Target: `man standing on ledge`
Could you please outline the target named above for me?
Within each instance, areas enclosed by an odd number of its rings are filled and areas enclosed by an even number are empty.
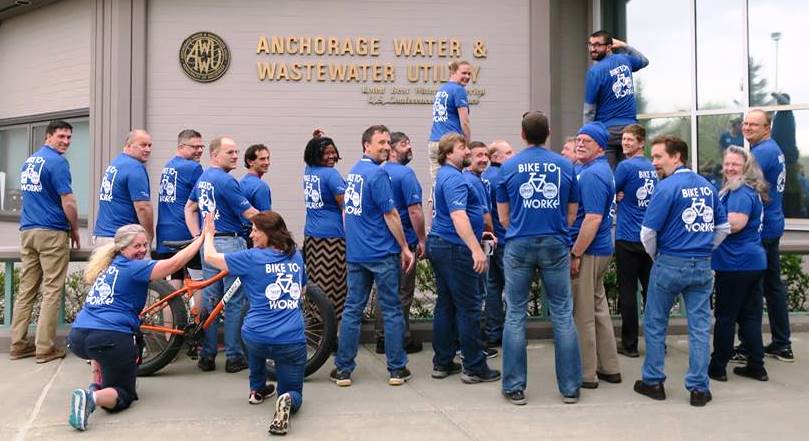
[[[136,129],[128,133],[123,151],[111,163],[105,170],[99,190],[98,215],[94,231],[94,245],[98,246],[112,241],[118,228],[128,224],[140,224],[146,230],[147,238],[150,244],[154,234],[153,209],[150,200],[150,187],[148,174],[144,165],[150,157],[152,145],[152,138],[146,130]]]
[[[443,135],[451,132],[462,134],[467,142],[471,142],[471,129],[469,117],[469,107],[467,94],[465,87],[471,79],[472,67],[469,62],[462,60],[455,60],[449,64],[450,74],[450,79],[440,87],[436,93],[432,110],[432,118],[433,122],[428,147],[430,178],[431,186],[435,180],[437,171],[440,166],[437,159],[439,141]]]
[[[648,291],[643,324],[646,346],[646,354],[642,368],[642,379],[635,382],[634,391],[656,400],[664,400],[666,396],[663,384],[666,378],[664,370],[666,346],[665,342],[671,308],[678,295],[682,294],[686,310],[688,330],[689,363],[684,385],[690,393],[690,405],[704,407],[712,398],[709,386],[708,368],[710,356],[711,307],[710,302],[713,285],[711,254],[730,232],[730,226],[716,190],[706,179],[685,166],[688,160],[688,145],[678,137],[664,136],[652,140],[652,162],[661,179],[652,197],[641,227],[641,240],[646,251],[654,260],[650,278],[653,282]]]
[[[46,128],[45,144],[23,163],[21,170],[22,213],[20,218],[21,244],[20,250],[22,267],[19,294],[14,303],[11,327],[10,360],[35,356],[38,364],[65,357],[65,350],[54,345],[59,306],[69,261],[69,252],[71,244],[76,248],[80,248],[76,200],[71,188],[71,176],[68,162],[63,156],[70,146],[73,126],[63,121],[52,121]],[[42,288],[42,300],[34,345],[27,340],[28,328],[39,288]]]
[[[606,152],[607,158],[613,170],[622,158],[621,145],[622,132],[625,125],[637,123],[637,109],[633,77],[632,73],[648,65],[648,60],[641,53],[620,40],[613,38],[611,34],[605,31],[597,31],[589,36],[588,47],[591,59],[596,62],[586,72],[583,124],[595,121],[603,123],[608,129],[610,135]]]
[[[242,193],[251,205],[260,212],[271,210],[272,208],[271,188],[267,182],[262,180],[262,176],[267,173],[270,163],[270,151],[268,147],[263,144],[255,144],[248,147],[244,155],[244,164],[247,169],[247,173],[242,178],[239,183]],[[252,222],[246,218],[242,217],[242,230],[243,236],[248,243],[248,247],[252,247],[252,243],[249,237],[252,227]]]
[[[340,328],[338,349],[335,359],[335,367],[330,374],[330,379],[340,386],[350,386],[352,373],[356,366],[355,360],[358,349],[362,317],[373,283],[377,286],[378,301],[382,310],[385,333],[385,349],[390,386],[402,385],[412,376],[407,367],[407,356],[404,349],[404,323],[399,295],[400,261],[402,270],[409,272],[414,270],[415,259],[407,244],[400,218],[393,200],[390,175],[379,165],[387,159],[390,149],[390,132],[384,125],[374,125],[365,130],[362,137],[364,155],[348,174],[345,201],[346,258],[348,270],[348,292]]]

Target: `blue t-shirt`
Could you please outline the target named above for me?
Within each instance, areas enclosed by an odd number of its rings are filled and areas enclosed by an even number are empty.
[[[239,184],[242,193],[251,205],[260,212],[267,211],[272,209],[271,190],[270,185],[256,175],[251,173],[247,173],[240,179]],[[246,218],[242,216],[243,233],[249,236],[252,226],[252,222]]]
[[[489,181],[484,182],[481,177],[466,169],[463,173],[464,178],[469,185],[472,192],[474,192],[467,205],[467,210],[473,229],[478,240],[481,240],[485,224],[484,215],[491,212],[491,205],[489,197],[490,193]]]
[[[736,190],[723,194],[720,199],[726,213],[740,213],[748,216],[748,221],[746,225],[741,231],[728,235],[718,248],[712,253],[712,269],[718,271],[758,271],[766,269],[767,265],[766,253],[761,242],[760,232],[762,228],[763,208],[762,200],[753,188],[746,184]]]
[[[219,233],[241,233],[241,214],[252,206],[242,194],[239,184],[235,178],[219,167],[210,167],[202,173],[191,193],[189,199],[198,204],[199,217],[201,226],[206,214],[210,212],[214,213],[215,230]]]
[[[586,214],[601,214],[602,218],[595,236],[584,254],[599,256],[610,256],[614,249],[611,230],[612,222],[615,212],[615,186],[613,174],[605,156],[601,156],[582,166],[582,170],[578,176],[579,203],[576,219],[571,229],[571,239],[575,242]]]
[[[119,254],[113,260],[106,270],[100,273],[86,297],[84,305],[73,323],[73,327],[78,328],[114,331],[133,334],[138,331],[140,324],[139,314],[145,306],[149,283],[152,271],[157,261],[152,260],[131,260]]]
[[[483,230],[483,208],[486,203],[485,192],[475,188],[474,181],[464,176],[462,172],[451,164],[445,164],[439,168],[433,188],[433,197],[434,205],[432,213],[432,225],[430,233],[454,244],[466,245],[457,233],[451,218],[451,212],[461,210],[465,211],[467,215],[476,238],[480,241]],[[478,177],[472,176],[474,178],[479,182]]]
[[[496,192],[497,202],[502,203],[508,202],[510,213],[509,226],[506,233],[506,239],[524,237],[555,236],[570,246],[570,240],[567,222],[568,203],[579,203],[578,185],[572,163],[563,157],[540,146],[529,146],[503,164],[500,171],[500,179]]]
[[[458,112],[458,108],[469,108],[467,93],[464,87],[458,83],[452,81],[448,81],[441,86],[437,91],[434,100],[432,111],[433,124],[431,130],[430,141],[437,142],[441,137],[447,133],[453,132],[463,134],[463,132]]]
[[[635,123],[637,112],[632,72],[636,71],[644,66],[642,58],[623,53],[615,53],[607,56],[590,67],[586,73],[585,88],[585,103],[595,105],[596,109],[595,121],[600,121],[608,127],[619,126]]]
[[[21,167],[20,184],[20,190],[22,194],[22,209],[20,221],[20,230],[39,228],[64,231],[70,230],[70,226],[61,204],[61,195],[72,194],[71,183],[71,176],[67,160],[59,153],[47,145],[43,145],[40,149],[26,160]]]
[[[500,222],[497,207],[497,187],[499,184],[501,179],[500,172],[501,164],[492,164],[483,171],[481,178],[485,185],[488,181],[491,214],[493,226],[493,231],[498,241],[501,245],[505,242],[506,236],[506,231]]]
[[[658,182],[658,177],[654,167],[647,157],[638,156],[619,162],[615,172],[615,191],[625,193],[622,201],[618,202],[616,240],[641,243],[640,232],[642,222],[651,197]]]
[[[304,233],[307,236],[322,238],[340,238],[344,237],[342,210],[341,206],[337,203],[336,197],[344,194],[346,189],[346,183],[338,171],[332,167],[306,166],[304,173],[303,182],[306,210],[306,217]]]
[[[169,253],[173,251],[161,244],[165,240],[175,241],[192,239],[185,222],[184,208],[192,190],[203,170],[200,164],[195,161],[176,156],[165,164],[161,174],[158,205],[157,238],[157,246],[156,251],[160,253]]]
[[[721,151],[724,152],[729,146],[733,145],[741,147],[745,146],[744,145],[744,140],[742,132],[734,136],[730,131],[724,131],[720,136],[719,142]]]
[[[99,191],[99,200],[98,215],[95,227],[94,234],[100,237],[113,237],[119,227],[130,224],[139,224],[135,208],[133,202],[150,200],[150,187],[148,173],[143,163],[125,153],[120,153],[105,170]]]
[[[269,248],[254,248],[226,254],[225,259],[230,274],[239,277],[247,295],[249,308],[244,320],[241,332],[244,339],[254,342],[269,344],[305,343],[303,310],[301,304],[302,291],[307,282],[303,260],[300,253],[296,251],[291,257]]]
[[[659,254],[681,257],[709,257],[713,250],[714,226],[727,223],[727,216],[721,204],[715,187],[703,177],[684,167],[680,167],[670,176],[660,181],[653,195],[643,221],[643,226],[657,232],[657,249]]]
[[[412,246],[418,244],[418,239],[410,218],[408,207],[416,204],[421,205],[422,201],[422,188],[413,170],[410,168],[397,163],[388,162],[383,165],[383,169],[390,175],[394,203],[400,216],[407,243]]]
[[[347,186],[345,195],[346,262],[357,263],[375,261],[393,254],[398,254],[401,250],[385,221],[383,215],[396,208],[394,204],[390,178],[387,172],[369,157],[363,156],[351,170],[347,177]]]
[[[776,239],[783,235],[785,225],[783,207],[783,194],[786,182],[785,156],[776,142],[769,138],[751,147],[751,151],[762,171],[769,186],[769,201],[764,208],[764,224],[761,236],[763,240]]]

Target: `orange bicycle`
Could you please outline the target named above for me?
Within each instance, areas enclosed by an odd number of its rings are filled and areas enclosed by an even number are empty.
[[[224,278],[229,273],[222,271],[208,279],[195,281],[191,279],[186,266],[184,270],[185,276],[182,288],[176,289],[165,280],[154,281],[150,283],[145,307],[140,314],[143,352],[141,364],[138,369],[138,375],[143,376],[151,375],[162,369],[176,358],[185,343],[188,348],[188,355],[193,356],[204,335],[204,331],[215,321],[219,319],[225,305],[242,283],[237,279],[212,311],[207,314],[200,313],[199,308],[192,308],[189,315],[187,304],[195,292],[204,288]],[[308,351],[305,372],[306,377],[315,372],[326,362],[336,344],[336,318],[333,306],[325,294],[316,284],[308,283],[300,299],[305,323],[305,333]],[[162,243],[170,248],[181,249],[193,241],[166,241]],[[272,362],[268,360],[268,372],[271,377],[275,371]]]

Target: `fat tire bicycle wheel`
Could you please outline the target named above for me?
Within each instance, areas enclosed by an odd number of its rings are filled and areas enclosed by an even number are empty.
[[[138,368],[137,375],[142,376],[152,375],[170,363],[177,355],[182,348],[184,339],[184,335],[170,334],[147,330],[143,330],[144,349],[142,362]],[[149,315],[142,318],[142,323],[163,326],[181,330],[185,330],[188,317],[184,301],[180,295],[169,301],[166,306]],[[157,280],[149,283],[149,290],[147,296],[146,307],[167,296],[176,290],[171,284],[164,280]]]
[[[307,346],[307,357],[304,374],[305,378],[317,371],[328,359],[336,346],[337,334],[336,317],[333,305],[327,296],[317,284],[309,283],[306,287],[306,292],[302,307],[304,316],[305,328],[304,332]],[[267,359],[267,375],[269,379],[275,380],[275,367],[273,361]]]

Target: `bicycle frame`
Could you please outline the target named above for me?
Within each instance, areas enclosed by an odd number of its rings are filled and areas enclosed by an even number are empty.
[[[216,282],[221,280],[229,274],[227,271],[221,271],[209,279],[196,281],[187,276],[183,282],[183,287],[176,290],[164,298],[159,300],[143,310],[139,315],[140,319],[162,309],[173,299],[180,296],[188,296],[189,298],[197,291],[205,288]],[[214,308],[209,314],[205,322],[201,324],[201,329],[206,329],[216,320],[226,304],[241,285],[241,280],[237,278]],[[180,335],[186,335],[186,331],[167,327],[144,324],[139,327],[143,330]]]

